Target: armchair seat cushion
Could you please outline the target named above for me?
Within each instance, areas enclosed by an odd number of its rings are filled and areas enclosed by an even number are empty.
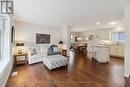
[[[37,53],[39,54],[32,55],[31,58],[33,59],[38,58],[42,58],[42,55],[44,54]]]
[[[67,65],[68,63],[68,58],[61,55],[50,55],[52,56],[47,56],[43,58],[43,62],[49,69],[50,70],[63,66]]]

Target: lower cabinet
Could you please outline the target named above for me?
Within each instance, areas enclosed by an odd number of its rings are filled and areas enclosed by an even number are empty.
[[[122,46],[110,46],[109,52],[111,57],[112,56],[123,57],[124,57],[124,47]]]
[[[106,63],[109,62],[110,59],[109,54],[109,47],[99,46],[94,46],[95,52],[93,54],[93,58],[95,58],[98,62],[102,63]]]

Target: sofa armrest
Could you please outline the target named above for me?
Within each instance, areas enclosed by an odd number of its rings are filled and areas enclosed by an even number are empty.
[[[27,54],[28,52],[28,59],[31,58],[32,54],[31,56],[31,52],[28,48]]]

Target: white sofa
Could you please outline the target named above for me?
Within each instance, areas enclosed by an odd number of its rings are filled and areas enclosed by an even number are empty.
[[[43,61],[43,57],[46,56],[47,56],[47,51],[50,45],[36,45],[28,47],[28,63],[30,64],[39,63],[37,62],[42,62]],[[32,54],[32,49],[35,49],[36,51],[36,53],[34,54]]]

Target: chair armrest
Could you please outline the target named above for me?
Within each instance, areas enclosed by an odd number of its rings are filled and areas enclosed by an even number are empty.
[[[32,54],[31,56],[31,52],[28,48],[27,54],[28,52],[28,59],[31,58]]]

